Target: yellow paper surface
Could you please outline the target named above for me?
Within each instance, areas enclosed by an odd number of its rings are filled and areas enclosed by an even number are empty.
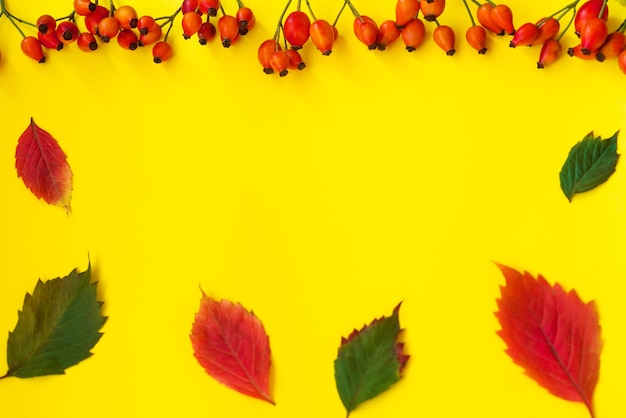
[[[17,418],[43,417],[180,416],[295,417],[346,416],[334,384],[333,364],[341,338],[404,301],[399,315],[407,351],[411,356],[403,378],[394,388],[352,412],[355,418],[388,416],[587,417],[585,406],[555,398],[529,378],[505,354],[494,313],[502,279],[494,260],[577,290],[583,300],[597,300],[605,345],[595,403],[598,418],[625,415],[622,381],[626,371],[625,291],[626,175],[621,166],[607,183],[568,202],[559,188],[559,172],[570,148],[592,130],[604,138],[625,127],[624,77],[615,61],[587,62],[565,56],[550,68],[536,70],[539,47],[509,49],[509,38],[488,37],[488,54],[479,56],[463,39],[470,21],[461,1],[450,1],[440,22],[455,28],[458,52],[450,58],[430,39],[435,25],[427,24],[427,38],[417,51],[408,54],[399,40],[384,52],[370,51],[354,37],[348,9],[337,23],[340,35],[330,56],[322,56],[309,42],[302,53],[308,68],[281,77],[264,75],[256,57],[258,45],[273,34],[285,2],[249,0],[258,25],[228,50],[215,41],[205,47],[182,37],[179,16],[169,36],[176,55],[168,63],[153,65],[149,47],[132,52],[120,49],[114,41],[87,55],[73,45],[47,53],[48,63],[41,65],[21,55],[20,36],[5,18],[0,19],[0,102],[2,106],[0,153],[0,330],[12,331],[25,293],[33,290],[37,279],[47,280],[91,265],[108,320],[92,357],[59,376],[0,380],[0,401],[5,415]],[[193,358],[189,335],[203,288],[209,296],[240,302],[263,320],[272,347],[271,387],[277,406],[239,395],[210,378]],[[31,118],[55,137],[67,154],[75,178],[71,214],[36,199],[15,175],[14,146]],[[46,12],[60,18],[71,11],[72,1],[6,2],[8,9],[30,22]],[[565,6],[565,1],[528,2],[511,0],[516,25],[537,20]],[[354,6],[379,22],[394,18],[394,2],[358,1]],[[170,15],[180,2],[136,0],[132,4],[141,14]],[[317,17],[333,21],[342,1],[310,1]],[[616,29],[626,12],[612,0],[609,28]],[[562,40],[566,48],[577,43],[571,28]],[[228,13],[236,12],[235,0],[223,4]],[[0,375],[7,364],[0,354]]]

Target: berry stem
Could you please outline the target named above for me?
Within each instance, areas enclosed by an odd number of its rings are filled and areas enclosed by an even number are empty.
[[[317,20],[317,19],[311,7],[309,0],[305,0],[305,3],[314,21]],[[298,7],[300,7],[300,0],[298,2]]]
[[[301,9],[301,0],[298,0],[297,3],[296,7],[296,11],[300,11]],[[308,2],[307,3],[308,5]]]
[[[2,12],[9,20],[17,30],[22,36],[24,38],[26,38],[26,36],[24,32],[22,30],[13,19],[17,19],[7,11],[5,10],[2,11]]]
[[[358,11],[355,7],[350,0],[345,0],[345,4],[347,4],[351,10],[354,16],[360,20],[362,23],[363,21],[363,19]]]
[[[241,0],[237,0],[237,4],[239,8],[243,8],[244,6],[243,2]]]
[[[600,17],[602,16],[607,5],[607,1],[609,0],[604,0],[601,8],[599,12],[598,17]]]
[[[567,25],[555,39],[556,41],[560,41],[563,36],[567,31],[570,27],[574,20],[576,14],[576,10],[577,9],[573,8],[571,10],[572,13],[571,14],[570,20],[569,20]]]
[[[224,10],[222,2],[220,0],[219,4],[220,10],[223,16],[224,15],[225,17],[226,13],[225,10]]]
[[[154,19],[155,21],[159,20],[163,20],[165,21],[159,25],[162,29],[164,26],[169,24],[169,26],[164,37],[163,41],[166,42],[172,28],[175,17],[181,12],[182,6],[175,11],[172,15],[168,16],[159,17]]]
[[[558,22],[559,20],[572,9],[576,7],[580,0],[574,0],[573,2],[565,6],[548,16],[544,18],[540,21],[537,23],[537,27],[542,25],[549,19],[558,15],[559,16],[555,18]]]
[[[467,0],[463,0],[463,2],[469,15],[471,22],[472,26],[475,26],[476,24],[471,11],[467,2]]]
[[[67,20],[71,22],[75,22],[75,11],[72,11],[69,15],[59,18],[58,18],[54,20],[58,22],[60,21]]]
[[[620,32],[624,33],[624,32],[626,29],[626,19],[625,19],[616,30],[616,32]]]
[[[440,24],[436,18],[433,20],[437,27],[441,26],[440,25]]]

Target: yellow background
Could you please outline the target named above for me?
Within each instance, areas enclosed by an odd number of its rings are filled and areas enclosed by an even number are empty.
[[[324,57],[309,43],[302,52],[308,68],[282,78],[264,75],[255,55],[259,44],[272,35],[284,1],[248,0],[258,19],[256,28],[228,50],[216,42],[204,47],[182,38],[179,18],[170,36],[176,54],[170,62],[153,65],[149,48],[133,52],[122,50],[113,42],[88,55],[73,45],[49,54],[43,66],[21,55],[20,36],[4,17],[0,22],[0,101],[2,108],[0,152],[0,330],[13,330],[25,292],[31,292],[38,278],[49,279],[92,265],[108,320],[92,357],[67,371],[65,376],[0,380],[0,400],[6,417],[212,416],[294,417],[345,416],[333,378],[333,362],[341,337],[404,301],[399,315],[410,359],[403,379],[389,391],[355,410],[354,418],[391,416],[587,417],[585,406],[555,398],[528,378],[505,354],[493,313],[503,279],[493,261],[543,276],[598,302],[605,344],[595,402],[598,418],[625,416],[623,377],[626,373],[625,291],[626,173],[621,166],[607,183],[569,203],[560,191],[558,174],[570,148],[592,130],[606,138],[625,126],[625,79],[615,62],[585,62],[566,56],[545,71],[535,69],[539,48],[508,48],[509,38],[488,37],[488,55],[480,56],[464,42],[469,20],[460,0],[450,1],[440,21],[457,29],[457,54],[450,58],[431,41],[432,23],[423,46],[410,55],[399,41],[384,52],[371,52],[355,39],[348,10],[338,23],[340,36],[330,56]],[[231,391],[208,376],[194,359],[188,335],[201,297],[200,287],[213,297],[238,301],[261,317],[270,338],[273,359],[271,385],[276,407]],[[75,177],[71,216],[36,199],[15,175],[14,148],[30,117],[55,137],[66,152]],[[71,10],[72,1],[6,1],[8,9],[32,22],[43,12],[62,17]],[[509,0],[517,24],[537,20],[565,5],[566,1],[532,2]],[[394,18],[394,2],[355,1],[358,10],[380,22]],[[178,1],[132,0],[140,14],[168,15],[178,7]],[[317,16],[333,21],[342,1],[310,0]],[[611,0],[610,28],[618,27],[626,12]],[[566,48],[576,43],[572,28],[563,40]],[[227,11],[235,13],[235,0],[223,2]]]

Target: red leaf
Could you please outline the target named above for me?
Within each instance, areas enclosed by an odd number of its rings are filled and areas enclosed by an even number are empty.
[[[226,300],[217,301],[203,294],[199,311],[196,315],[190,336],[196,359],[205,369],[207,373],[221,383],[243,394],[275,404],[269,393],[269,374],[271,363],[271,353],[269,345],[269,338],[265,331],[262,323],[253,313],[248,311],[239,303],[235,304]]]
[[[31,117],[30,124],[19,138],[15,156],[18,177],[22,178],[25,184],[38,199],[43,198],[48,204],[61,206],[69,210],[72,187],[72,172],[66,160],[66,156],[56,140],[46,131],[37,126]]]
[[[574,290],[567,292],[558,284],[552,286],[540,275],[535,279],[527,272],[521,273],[509,267],[497,264],[506,278],[506,286],[501,286],[501,298],[497,300],[499,311],[495,314],[502,328],[498,334],[508,346],[507,353],[516,363],[525,369],[525,373],[553,394],[567,400],[584,403],[592,418],[594,414],[592,403],[593,394],[599,377],[600,355],[602,348],[601,331],[594,301],[584,303]]]

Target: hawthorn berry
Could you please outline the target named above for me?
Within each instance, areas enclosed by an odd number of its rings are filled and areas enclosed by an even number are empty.
[[[154,63],[158,64],[168,60],[172,57],[173,53],[173,49],[169,43],[165,41],[159,41],[154,45],[152,50],[153,58]]]
[[[239,34],[239,24],[236,18],[230,15],[224,15],[218,20],[218,24],[217,26],[222,44],[226,48],[228,48],[238,40]]]
[[[138,36],[134,30],[130,29],[122,29],[117,36],[117,41],[119,46],[124,49],[133,50],[137,49],[139,40]]]
[[[537,69],[542,69],[556,61],[562,53],[562,45],[556,38],[552,38],[545,41],[542,47],[537,64]]]
[[[246,7],[240,7],[237,12],[235,16],[239,24],[239,33],[243,36],[247,34],[254,26],[256,22],[255,16],[250,8]]]
[[[310,36],[311,40],[318,50],[324,55],[330,55],[332,52],[332,48],[337,35],[336,28],[327,21],[322,19],[318,19],[311,23],[310,30]]]
[[[273,74],[273,69],[270,62],[271,58],[275,51],[280,50],[280,46],[274,38],[263,41],[258,50],[257,56],[259,62],[263,68],[263,72],[267,74]]]
[[[425,0],[420,2],[420,9],[425,20],[430,22],[433,21],[442,14],[445,8],[445,0],[433,0],[429,1]]]
[[[477,19],[482,26],[486,29],[496,34],[496,35],[501,36],[505,34],[504,29],[499,26],[494,20],[491,14],[494,7],[491,3],[485,3],[478,7],[476,14]]]
[[[294,50],[300,49],[308,40],[310,36],[310,29],[311,23],[308,15],[301,11],[292,11],[287,17],[283,25],[283,29],[284,37]]]
[[[42,45],[38,38],[36,38],[33,36],[25,36],[21,42],[21,49],[24,54],[28,57],[40,63],[45,63],[45,57],[43,53]]]
[[[202,25],[202,18],[199,14],[194,11],[191,11],[184,14],[181,22],[183,30],[183,35],[184,39],[188,39],[197,33]]]
[[[77,40],[77,44],[79,48],[83,51],[88,52],[95,51],[98,46],[95,36],[89,32],[83,32],[79,34]]]
[[[604,20],[598,17],[595,17],[588,20],[581,29],[580,33],[581,47],[581,52],[585,55],[590,55],[592,51],[595,51],[603,45],[608,35],[608,31],[606,23]]]
[[[455,34],[452,28],[448,26],[444,25],[439,25],[434,29],[433,34],[433,38],[436,44],[445,51],[448,56],[454,55],[455,51]]]
[[[71,43],[77,40],[79,35],[80,31],[78,27],[75,22],[69,21],[62,21],[56,29],[56,34],[58,38],[62,43],[67,44]]]
[[[514,35],[516,31],[513,22],[513,16],[512,11],[507,5],[501,4],[497,4],[491,11],[491,17],[496,25],[501,28],[510,35]]]
[[[36,22],[36,26],[39,32],[44,35],[50,31],[54,31],[56,27],[56,20],[51,16],[46,14],[39,17]]]
[[[414,19],[404,26],[401,32],[401,36],[406,46],[406,50],[409,52],[413,52],[422,42],[425,36],[425,26],[422,20],[418,18],[414,18]]]
[[[410,21],[418,16],[420,9],[420,2],[417,0],[397,0],[395,10],[395,14],[396,18],[395,23],[401,28],[410,22]]]
[[[528,22],[520,26],[516,31],[512,39],[509,44],[510,47],[514,48],[518,46],[529,46],[533,44],[533,43],[540,34],[540,30],[534,23]]]
[[[119,8],[115,9],[114,16],[116,20],[118,20],[120,28],[125,29],[133,29],[137,27],[138,21],[138,15],[136,11],[133,7],[128,5],[117,7]]]
[[[469,45],[473,48],[477,50],[479,54],[484,54],[487,52],[486,43],[486,29],[479,25],[472,25],[467,29],[466,34],[466,39]]]
[[[210,22],[203,22],[197,33],[199,42],[201,45],[205,45],[209,42],[215,38],[217,31],[216,27]]]
[[[356,36],[358,40],[359,40],[367,46],[370,51],[377,48],[378,27],[373,19],[365,15],[361,15],[356,17],[353,24],[353,29]]]

